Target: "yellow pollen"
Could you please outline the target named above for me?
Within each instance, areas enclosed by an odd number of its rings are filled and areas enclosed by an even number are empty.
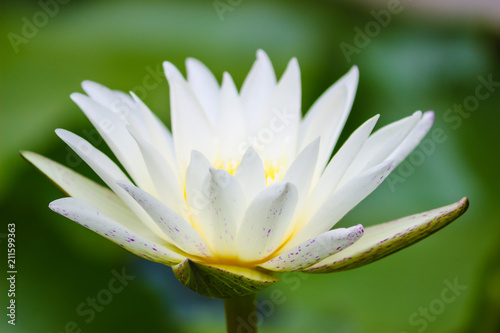
[[[267,187],[275,183],[283,180],[284,174],[286,170],[286,162],[284,158],[282,158],[278,161],[274,161],[266,160],[263,163],[265,173],[266,185]],[[217,169],[221,169],[226,171],[232,175],[234,174],[240,163],[240,162],[232,159],[226,160],[220,159],[222,158],[217,158],[212,164],[213,167]]]
[[[282,158],[282,160],[278,162],[267,161],[269,160],[264,161],[264,166],[266,181],[266,186],[269,186],[273,184],[282,180],[284,176],[285,170],[285,164]]]
[[[222,169],[226,171],[232,175],[234,175],[235,172],[239,165],[239,162],[236,161],[231,159],[226,161],[220,158],[218,158],[213,162],[212,166],[216,169]]]

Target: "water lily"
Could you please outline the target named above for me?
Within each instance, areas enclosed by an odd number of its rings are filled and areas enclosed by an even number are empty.
[[[31,152],[22,152],[23,156],[51,179],[68,197],[53,201],[49,206],[54,211],[88,228],[137,255],[172,267],[177,278],[188,287],[203,295],[225,299],[228,316],[256,293],[279,280],[275,273],[297,271],[312,273],[325,273],[355,268],[377,260],[416,242],[444,227],[464,213],[468,204],[466,198],[448,206],[383,224],[365,228],[360,224],[347,228],[333,228],[338,221],[382,183],[391,171],[418,145],[433,123],[433,112],[417,112],[372,133],[379,116],[373,117],[360,126],[345,142],[334,156],[330,158],[353,103],[358,81],[358,69],[354,67],[323,94],[302,119],[300,70],[296,59],[291,60],[278,81],[268,56],[261,50],[239,92],[229,73],[224,73],[221,85],[202,63],[194,59],[186,60],[187,80],[169,61],[163,64],[170,87],[172,133],[134,93],[125,94],[86,80],[82,85],[85,94],[75,93],[70,96],[84,112],[110,148],[124,170],[84,139],[66,130],[58,129],[55,133],[78,154],[109,187],[104,187],[51,160]],[[228,329],[234,331],[235,322],[228,318]]]

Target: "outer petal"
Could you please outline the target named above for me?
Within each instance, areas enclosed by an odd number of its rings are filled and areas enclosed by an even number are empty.
[[[314,104],[306,115],[300,127],[299,136],[299,151],[319,136],[321,137],[321,142],[318,162],[315,174],[317,179],[330,158],[333,149],[344,126],[351,109],[355,96],[359,78],[359,70],[355,65],[351,70],[327,90]]]
[[[128,178],[115,163],[104,154],[95,148],[85,140],[74,134],[65,130],[59,129],[55,133],[72,148],[97,174],[127,205],[141,220],[149,228],[160,235],[161,231],[138,204],[115,182],[119,180],[124,181],[129,181]]]
[[[257,50],[257,59],[254,64],[243,84],[240,95],[245,111],[249,132],[255,135],[260,128],[264,114],[265,108],[270,95],[274,90],[276,86],[276,79],[273,67],[269,58],[265,52],[261,50]]]
[[[217,81],[209,69],[202,63],[196,59],[192,58],[188,58],[186,61],[187,75],[187,79],[190,86],[211,122],[214,126],[217,116],[217,107],[219,95],[219,86]]]
[[[146,192],[134,186],[127,184],[119,183],[148,214],[158,225],[171,242],[183,251],[196,256],[206,257],[210,257],[212,253],[203,239],[193,227],[180,216],[173,211],[158,200]]]
[[[139,186],[153,192],[154,188],[140,151],[136,143],[129,133],[126,127],[127,123],[122,120],[114,113],[102,105],[93,100],[87,96],[78,93],[74,93],[70,96],[76,104],[80,107],[98,131],[120,162]]]
[[[411,245],[421,240],[443,228],[465,213],[468,207],[468,198],[463,198],[459,202],[433,210],[374,226],[366,228],[364,237],[357,243],[343,251],[328,258],[305,270],[312,273],[326,273],[345,270],[360,267],[385,257]]]
[[[187,259],[183,262],[173,267],[172,267],[175,275],[181,283],[198,293],[205,296],[215,298],[230,298],[254,294],[266,288],[275,282],[279,281],[279,278],[264,273],[259,271],[244,267],[219,265],[210,265],[199,263]]]
[[[258,194],[256,198],[251,202],[245,213],[236,241],[238,248],[238,258],[243,261],[251,262],[260,260],[270,255],[276,250],[283,240],[285,233],[288,229],[294,213],[298,198],[297,189],[294,185],[285,182],[281,182],[270,186]]]
[[[359,240],[363,234],[363,225],[358,225],[350,228],[340,228],[328,231],[316,237],[306,241],[286,252],[259,266],[272,271],[280,272],[301,270],[315,264],[323,259],[343,250]]]
[[[22,151],[21,155],[26,159],[44,174],[65,194],[85,201],[112,218],[133,231],[143,229],[143,224],[138,218],[124,203],[116,194],[107,188],[83,176],[64,166],[45,157],[29,151]]]
[[[130,230],[104,214],[88,203],[82,200],[74,198],[63,198],[53,201],[49,206],[50,209],[76,222],[108,239],[135,254],[153,261],[159,262],[170,266],[178,263],[185,259],[185,256],[175,252],[162,245],[166,242],[150,233],[145,237]]]
[[[249,202],[261,191],[266,187],[265,173],[262,161],[259,156],[252,147],[248,148],[243,157],[240,164],[235,172],[234,176],[238,180],[242,187],[245,192],[246,197]]]

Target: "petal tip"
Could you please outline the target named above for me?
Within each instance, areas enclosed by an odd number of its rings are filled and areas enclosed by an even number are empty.
[[[100,84],[96,82],[89,80],[85,80],[83,81],[82,81],[81,85],[83,89],[83,90],[87,92],[87,90],[92,89],[105,87]]]
[[[89,97],[83,94],[78,92],[75,92],[70,94],[70,98],[77,104],[82,101],[86,99],[84,98],[88,98]]]
[[[430,110],[425,112],[424,111],[422,118],[428,118],[430,122],[434,122],[435,118],[435,114],[434,111]]]

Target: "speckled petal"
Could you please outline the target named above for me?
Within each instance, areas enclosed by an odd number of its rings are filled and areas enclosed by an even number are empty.
[[[374,262],[411,245],[427,237],[443,228],[465,213],[468,207],[468,201],[466,197],[459,201],[459,202],[427,212],[414,215],[378,225],[365,228],[365,235],[357,243],[343,251],[323,260],[305,270],[306,272],[317,273],[327,273],[355,268]]]
[[[259,266],[266,269],[277,272],[294,271],[301,270],[315,264],[320,261],[347,248],[360,239],[363,234],[363,225],[359,225],[348,228],[340,228],[331,230],[304,242],[282,254]]]
[[[292,184],[284,182],[279,182],[268,187],[257,195],[255,199],[251,202],[245,213],[242,223],[237,235],[238,256],[240,260],[249,262],[253,261],[257,261],[267,257],[275,251],[281,243],[293,217],[298,197],[297,188]]]
[[[137,255],[156,262],[171,266],[183,261],[186,257],[166,247],[167,243],[161,239],[152,234],[148,234],[144,237],[133,232],[98,210],[93,206],[82,200],[74,198],[61,198],[50,203],[49,208],[57,213],[66,217],[97,233]]]
[[[210,247],[216,255],[225,256],[234,256],[236,253],[236,236],[243,217],[246,201],[244,193],[238,181],[230,174],[224,170],[209,168],[209,176],[205,179],[203,187],[206,191],[207,204],[200,208],[200,215],[203,226],[202,236],[206,239]]]
[[[157,199],[146,192],[132,185],[119,183],[132,197],[149,215],[158,225],[172,243],[182,250],[192,255],[204,257],[210,257],[212,253],[203,239],[193,227],[180,216]]]

